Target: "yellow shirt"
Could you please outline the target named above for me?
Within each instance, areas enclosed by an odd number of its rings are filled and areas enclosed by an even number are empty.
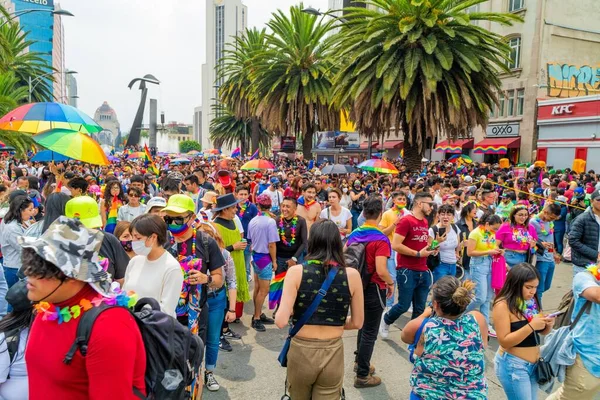
[[[468,238],[474,240],[476,244],[474,251],[486,251],[497,248],[496,238],[494,233],[489,232],[485,232],[480,226],[471,231]]]
[[[398,214],[394,208],[393,208],[383,213],[381,220],[379,224],[383,229],[387,228],[395,223],[398,218]],[[387,236],[392,243],[395,231],[395,229]],[[404,209],[404,216],[411,213],[408,210]]]

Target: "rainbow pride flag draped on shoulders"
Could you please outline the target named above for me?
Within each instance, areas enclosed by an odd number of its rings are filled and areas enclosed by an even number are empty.
[[[121,204],[120,200],[115,196],[112,200],[110,209],[108,213],[106,225],[104,231],[113,234],[117,223],[118,209]]]
[[[377,227],[369,225],[363,225],[352,231],[347,240],[346,246],[349,246],[355,243],[368,243],[374,241],[383,241],[387,243],[391,251],[391,244],[388,237],[379,229]]]
[[[279,304],[281,300],[283,289],[284,280],[287,273],[287,270],[276,275],[271,281],[269,289],[269,309],[272,310],[276,308]]]

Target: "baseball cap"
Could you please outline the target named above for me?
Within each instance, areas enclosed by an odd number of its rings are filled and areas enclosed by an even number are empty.
[[[183,214],[187,212],[195,213],[195,206],[194,202],[191,197],[183,194],[177,194],[170,197],[167,203],[167,206],[162,211],[169,211],[180,214]]]
[[[152,208],[156,207],[160,207],[161,209],[167,206],[167,203],[165,199],[161,197],[152,197],[146,204],[146,213],[150,212]]]
[[[467,175],[467,176],[464,177],[464,182],[468,183],[472,183],[473,180],[472,177]]]
[[[272,185],[273,184],[279,184],[280,182],[280,180],[276,177],[272,177],[270,181]]]
[[[544,178],[542,181],[543,184],[547,185],[551,185],[551,183],[549,179],[548,178]]]
[[[595,190],[591,195],[591,199],[594,200],[598,197],[600,196],[600,192],[599,190]]]
[[[318,171],[315,171],[314,175],[317,176],[321,176],[322,174],[321,170],[316,170]]]
[[[102,226],[102,220],[99,212],[98,205],[94,199],[88,196],[80,196],[72,199],[67,202],[65,208],[65,214],[67,218],[78,218],[86,228],[98,228]]]

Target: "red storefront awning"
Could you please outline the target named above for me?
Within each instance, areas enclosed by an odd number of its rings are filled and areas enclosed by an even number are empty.
[[[403,140],[388,140],[383,143],[383,147],[380,146],[380,148],[382,148],[386,150],[397,149],[402,149],[403,147]]]
[[[360,148],[363,149],[368,149],[368,141],[365,141],[361,143]],[[374,140],[371,144],[372,149],[373,148],[376,147],[379,143],[375,141]]]
[[[475,145],[474,150],[475,153],[490,154],[506,154],[509,148],[520,148],[520,137],[509,137],[507,138],[488,138],[483,140]]]
[[[461,154],[463,149],[473,149],[474,141],[473,137],[468,139],[461,139],[453,141],[445,140],[439,143],[435,146],[435,150],[439,152]]]

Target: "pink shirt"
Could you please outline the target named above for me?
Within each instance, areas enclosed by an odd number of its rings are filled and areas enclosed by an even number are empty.
[[[530,246],[529,242],[531,238],[538,240],[537,233],[534,227],[530,225],[526,228],[523,226],[513,226],[508,222],[504,222],[496,233],[496,239],[502,242],[503,249],[517,251],[525,251],[529,250]]]

